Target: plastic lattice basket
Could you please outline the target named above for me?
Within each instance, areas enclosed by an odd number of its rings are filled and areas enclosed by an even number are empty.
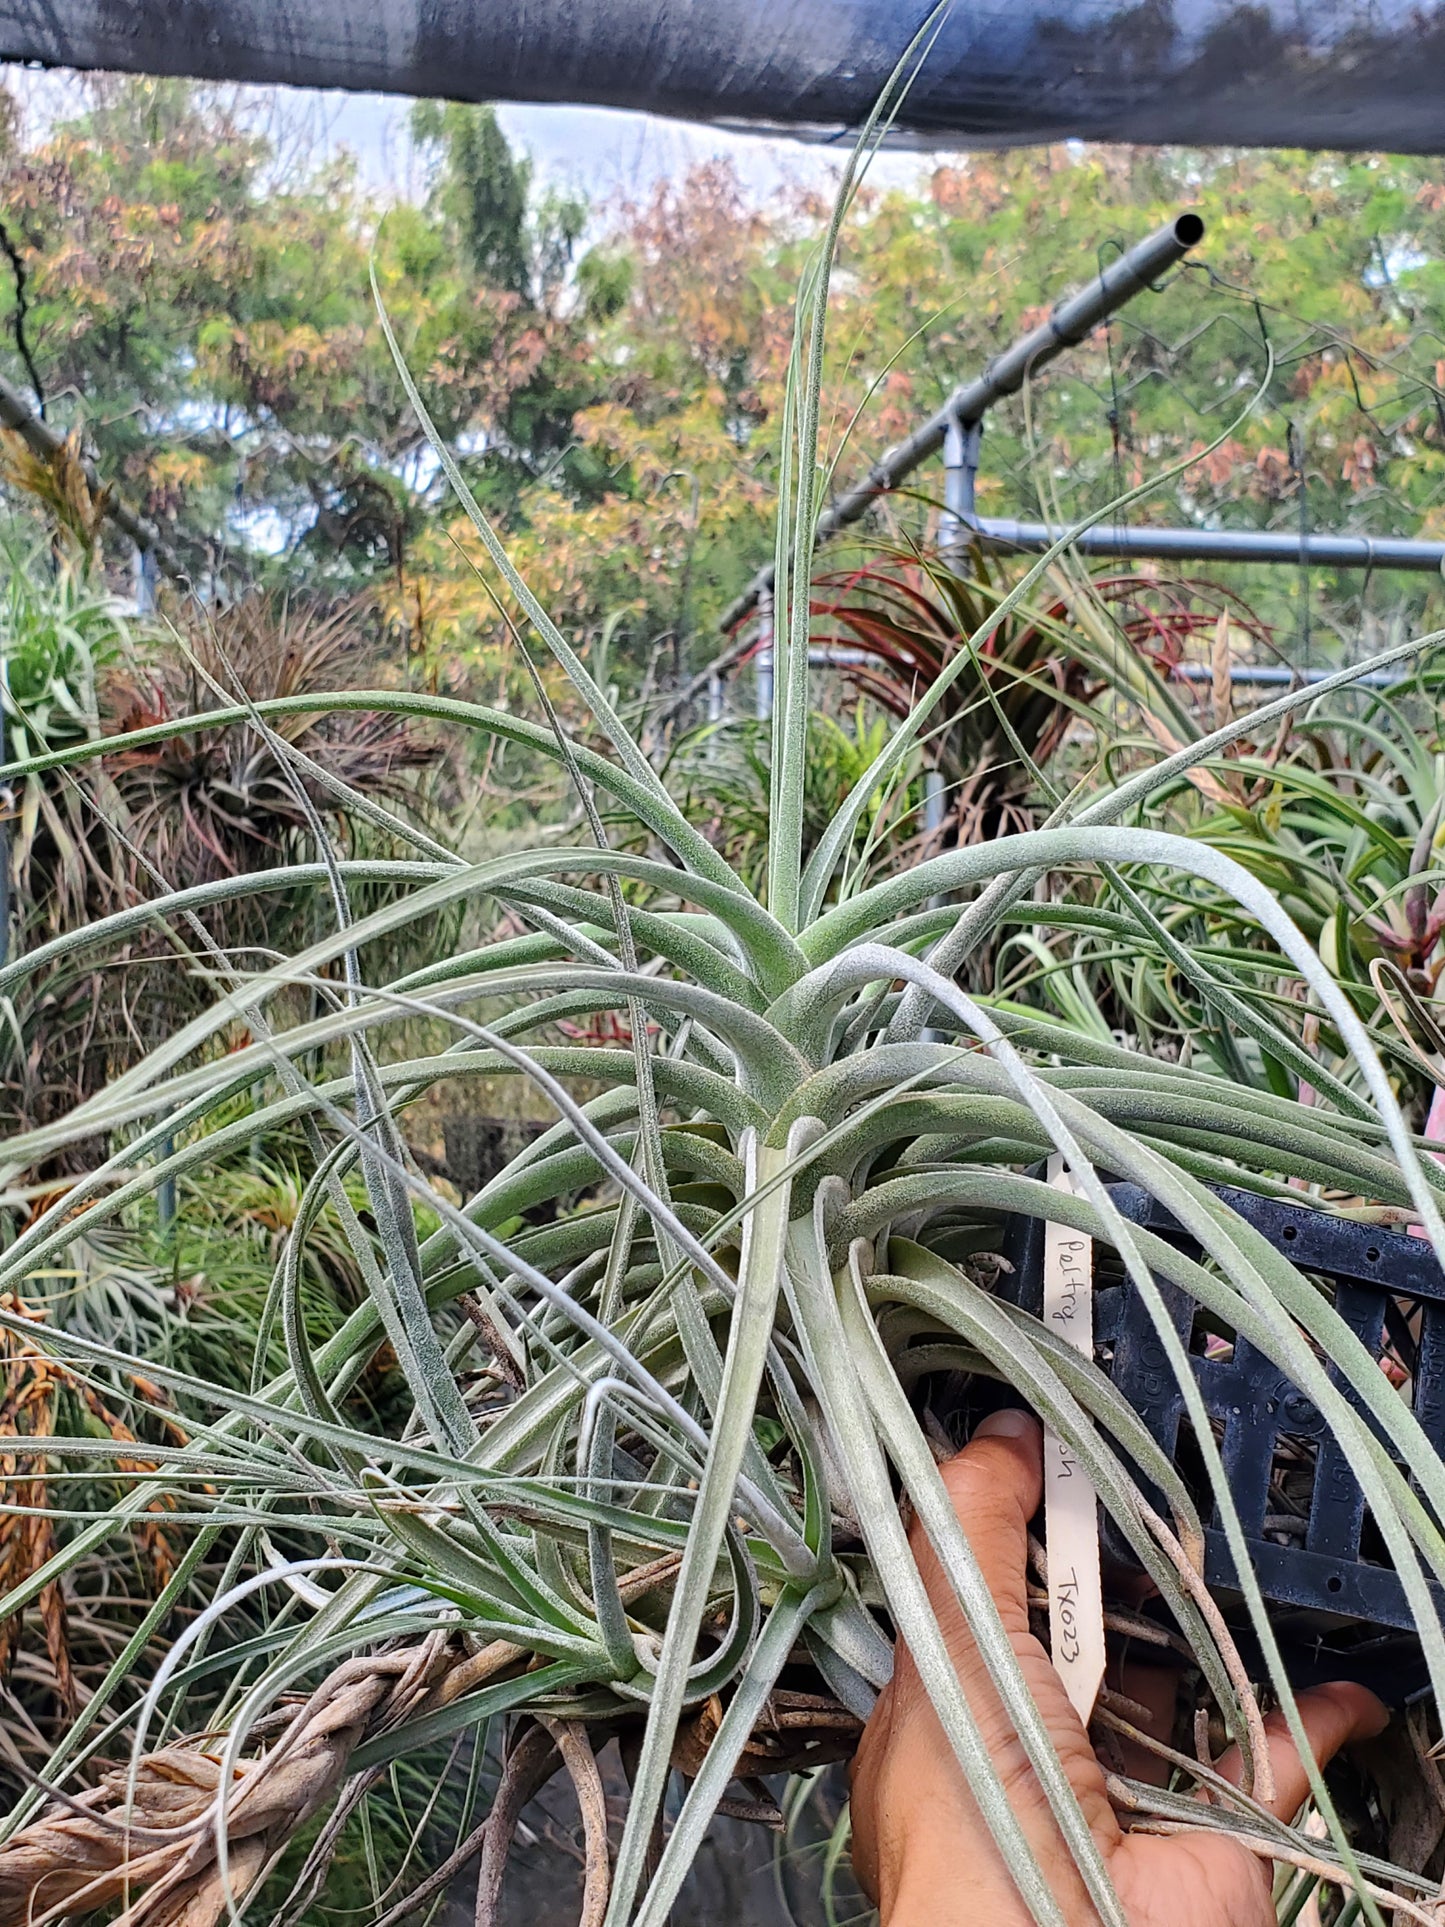
[[[1425,1683],[1411,1612],[1345,1452],[1312,1401],[1243,1337],[1218,1330],[1186,1293],[1160,1279],[1160,1291],[1190,1356],[1215,1432],[1261,1590],[1276,1609],[1270,1619],[1298,1679],[1353,1676],[1397,1703]],[[1392,1366],[1431,1445],[1445,1452],[1445,1278],[1428,1242],[1226,1186],[1216,1194],[1300,1269],[1322,1281],[1338,1312],[1371,1353]],[[1096,1356],[1205,1504],[1210,1498],[1177,1383],[1148,1310],[1107,1247],[1099,1247],[1095,1298]],[[1037,1219],[1012,1219],[1003,1250],[1011,1268],[999,1281],[1000,1292],[1037,1316],[1042,1310],[1043,1226]],[[1115,1183],[1109,1190],[1121,1215],[1192,1253],[1197,1250],[1174,1218],[1139,1187]],[[1225,1535],[1206,1512],[1206,1578],[1233,1620],[1239,1584]],[[1106,1550],[1124,1560],[1130,1555],[1106,1527]],[[1331,1375],[1359,1410],[1359,1403],[1331,1366]]]

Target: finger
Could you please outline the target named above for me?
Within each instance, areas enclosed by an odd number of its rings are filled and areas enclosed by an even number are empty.
[[[1013,1632],[1027,1629],[1026,1576],[1028,1522],[1038,1507],[1042,1490],[1042,1430],[1037,1420],[1027,1412],[1006,1409],[982,1420],[967,1448],[940,1467],[941,1477],[1005,1624]],[[952,1592],[931,1554],[919,1544],[920,1568],[941,1622],[951,1610]]]
[[[1389,1721],[1389,1712],[1379,1699],[1365,1688],[1352,1682],[1334,1682],[1299,1693],[1296,1704],[1311,1751],[1318,1766],[1323,1769],[1343,1746],[1378,1735]],[[1289,1821],[1310,1793],[1308,1773],[1291,1736],[1283,1714],[1277,1710],[1269,1715],[1265,1724],[1276,1789],[1271,1809],[1278,1818]],[[1240,1782],[1242,1765],[1238,1747],[1231,1747],[1219,1760],[1216,1770],[1233,1784]]]

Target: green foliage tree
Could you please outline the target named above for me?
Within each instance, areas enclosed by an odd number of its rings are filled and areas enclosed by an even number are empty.
[[[822,400],[828,475],[849,480],[1112,255],[1185,206],[1198,206],[1208,230],[1198,258],[988,416],[978,493],[981,511],[1069,521],[1177,462],[1195,462],[1133,513],[1143,519],[1195,526],[1439,534],[1445,453],[1436,313],[1445,247],[1445,187],[1428,159],[1056,148],[937,166],[914,186],[867,193],[845,240],[835,291],[836,335]],[[811,245],[816,202],[802,191],[756,206],[724,164],[710,164],[613,213],[610,233],[588,258],[587,276],[615,275],[614,301],[588,313],[599,398],[573,424],[609,479],[604,494],[584,500],[557,490],[531,502],[521,555],[533,579],[583,632],[620,612],[634,649],[679,635],[698,661],[712,652],[716,618],[767,555],[789,342],[789,300]],[[1430,609],[1429,579],[1233,570],[1227,582],[1259,611],[1280,650],[1321,660],[1387,641]],[[861,545],[925,538],[936,525],[942,477],[935,467],[873,516]]]
[[[531,180],[530,162],[514,156],[491,107],[426,101],[416,104],[411,125],[419,140],[440,150],[440,160],[432,193],[433,202],[465,249],[475,273],[490,284],[525,299],[532,291],[533,266],[527,233]]]
[[[103,472],[154,518],[192,567],[255,567],[258,552],[284,548],[301,574],[360,577],[402,565],[431,474],[394,373],[371,324],[367,258],[371,254],[452,436],[475,450],[477,466],[525,480],[564,446],[572,411],[586,395],[577,326],[559,303],[566,256],[583,218],[577,205],[550,202],[532,218],[527,167],[511,159],[496,125],[452,115],[437,131],[441,160],[437,192],[421,207],[403,206],[382,222],[348,160],[287,160],[227,99],[180,82],[99,82],[84,112],[29,144],[12,142],[0,157],[0,204],[26,271],[26,333],[53,418],[82,421]],[[495,513],[507,509],[506,490],[487,489]]]
[[[181,82],[98,83],[83,112],[34,139],[9,130],[0,146],[0,210],[26,272],[27,336],[55,420],[82,423],[102,465],[201,567],[285,567],[289,575],[392,579],[392,611],[435,673],[507,678],[486,648],[506,633],[444,528],[428,528],[438,483],[373,327],[366,284],[371,257],[412,366],[480,501],[508,529],[529,577],[572,634],[596,640],[612,623],[614,665],[669,668],[711,654],[717,617],[768,552],[793,288],[810,244],[815,197],[799,189],[759,207],[722,162],[603,210],[545,190],[485,107],[421,105],[413,129],[429,171],[425,195],[380,214],[348,162],[286,154],[229,100]],[[1445,434],[1437,314],[1445,268],[1445,184],[1429,159],[1055,148],[938,166],[909,187],[867,192],[844,246],[836,288],[837,334],[823,399],[825,454],[846,480],[1121,246],[1188,202],[1209,226],[1199,259],[989,417],[978,496],[984,511],[1070,518],[1174,461],[1200,459],[1137,513],[1167,522],[1434,535],[1445,526]],[[1378,644],[1427,611],[1429,582],[1314,576],[1257,572],[1230,577],[1294,653]],[[922,472],[912,493],[881,510],[867,539],[926,536],[937,507],[938,473]],[[7,286],[0,324],[17,318]]]

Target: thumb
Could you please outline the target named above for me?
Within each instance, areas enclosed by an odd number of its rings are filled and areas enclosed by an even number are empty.
[[[1007,1629],[1014,1634],[1028,1631],[1026,1592],[1027,1528],[1042,1495],[1042,1427],[1029,1412],[1006,1409],[984,1418],[964,1450],[940,1467],[940,1474]],[[951,1590],[931,1553],[918,1543],[921,1533],[914,1539],[921,1570],[932,1602],[946,1630],[956,1607]]]
[[[1389,1712],[1378,1698],[1361,1685],[1340,1681],[1318,1686],[1299,1693],[1296,1703],[1305,1736],[1318,1767],[1323,1769],[1343,1746],[1377,1736],[1388,1723]],[[1310,1793],[1309,1777],[1282,1712],[1275,1710],[1266,1717],[1265,1727],[1276,1791],[1271,1810],[1282,1820],[1290,1821]],[[1216,1770],[1236,1784],[1243,1775],[1238,1747],[1232,1747],[1218,1760]]]

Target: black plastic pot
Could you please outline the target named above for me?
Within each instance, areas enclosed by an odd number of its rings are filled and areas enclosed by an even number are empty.
[[[1270,1618],[1300,1685],[1316,1678],[1357,1678],[1396,1704],[1424,1687],[1424,1669],[1405,1591],[1371,1522],[1351,1462],[1313,1402],[1244,1338],[1207,1329],[1192,1298],[1161,1280],[1160,1291],[1183,1340],[1213,1425],[1261,1591],[1280,1610]],[[1227,1186],[1216,1194],[1300,1269],[1320,1279],[1343,1319],[1375,1357],[1398,1360],[1408,1374],[1412,1408],[1432,1445],[1445,1451],[1445,1276],[1428,1242]],[[1146,1304],[1102,1248],[1095,1297],[1096,1357],[1188,1480],[1199,1466],[1182,1396]],[[1013,1269],[1000,1280],[1000,1293],[1037,1315],[1043,1310],[1043,1224],[1020,1218],[1010,1224],[1004,1251]],[[1172,1216],[1136,1185],[1109,1187],[1121,1215],[1191,1252],[1197,1250]],[[1206,1512],[1206,1578],[1237,1624],[1238,1577],[1224,1533]],[[1105,1547],[1122,1561],[1131,1555],[1105,1524]],[[1329,1375],[1360,1409],[1334,1364]],[[1288,1511],[1278,1510],[1278,1493],[1288,1487]]]

